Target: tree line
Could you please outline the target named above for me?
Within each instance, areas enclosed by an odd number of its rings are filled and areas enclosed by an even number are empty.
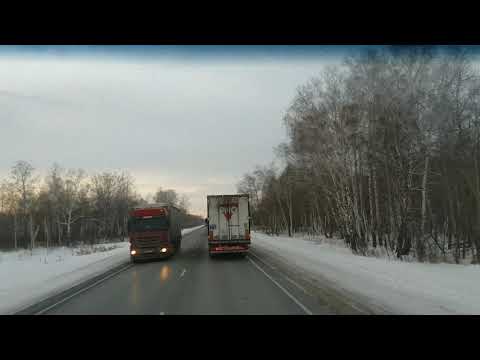
[[[43,181],[36,175],[34,167],[26,161],[18,161],[13,166],[8,177],[0,181],[0,249],[34,248],[40,246],[71,246],[80,242],[93,243],[127,238],[127,223],[129,211],[135,206],[141,206],[149,202],[136,191],[133,177],[127,172],[117,171],[96,173],[89,176],[81,169],[64,169],[56,163],[51,167]],[[203,218],[188,213],[189,202],[187,196],[178,194],[175,190],[159,188],[152,198],[156,202],[163,202],[178,207],[181,211],[183,228],[203,224]]]
[[[470,52],[462,47],[443,48],[420,46],[407,47],[394,46],[362,52],[347,58],[338,66],[325,68],[321,74],[299,88],[283,119],[288,135],[288,142],[278,146],[276,154],[283,164],[280,169],[271,166],[259,166],[253,171],[244,175],[238,185],[238,191],[250,193],[255,225],[267,232],[276,234],[302,232],[341,237],[355,253],[365,254],[379,248],[399,258],[411,255],[422,261],[451,258],[458,262],[467,258],[480,264],[480,75],[478,65]]]

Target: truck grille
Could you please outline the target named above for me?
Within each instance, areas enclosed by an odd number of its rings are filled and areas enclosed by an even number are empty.
[[[168,232],[157,232],[153,233],[147,234],[142,234],[136,233],[133,239],[133,243],[140,248],[145,248],[160,247],[168,243]]]
[[[135,243],[139,248],[143,248],[160,247],[168,242],[166,240],[156,239],[137,239],[136,238]]]

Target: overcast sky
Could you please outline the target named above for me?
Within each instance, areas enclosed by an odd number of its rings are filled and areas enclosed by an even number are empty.
[[[205,215],[206,194],[236,193],[236,185],[242,174],[253,169],[256,164],[268,164],[273,158],[273,147],[286,139],[282,118],[296,92],[296,88],[321,71],[325,64],[338,62],[341,58],[341,48],[309,47],[223,47],[59,47],[0,47],[0,177],[6,176],[16,159],[29,161],[42,175],[55,161],[67,168],[83,168],[89,172],[125,169],[135,177],[138,190],[143,194],[152,193],[159,187],[172,188],[189,196],[192,213]]]

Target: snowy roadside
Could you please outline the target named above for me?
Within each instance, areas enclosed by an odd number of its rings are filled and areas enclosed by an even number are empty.
[[[75,249],[63,247],[47,250],[43,248],[35,249],[32,255],[29,251],[4,252],[0,253],[0,314],[9,314],[14,313],[23,308],[38,302],[54,294],[65,290],[88,279],[107,271],[129,260],[128,242],[97,245]]]
[[[329,243],[327,239],[317,238],[321,241],[312,241],[305,238],[291,238],[279,236],[271,236],[255,232],[252,235],[252,247],[274,254],[286,262],[294,265],[313,275],[327,279],[340,289],[344,289],[367,299],[373,305],[389,309],[396,314],[480,314],[480,265],[430,264],[394,261],[384,258],[367,257],[354,255],[349,249]]]

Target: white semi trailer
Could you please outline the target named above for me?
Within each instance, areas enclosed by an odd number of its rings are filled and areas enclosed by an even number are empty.
[[[208,250],[210,255],[222,253],[237,253],[246,254],[250,247],[250,215],[249,198],[248,194],[243,194],[239,195],[207,195]]]

